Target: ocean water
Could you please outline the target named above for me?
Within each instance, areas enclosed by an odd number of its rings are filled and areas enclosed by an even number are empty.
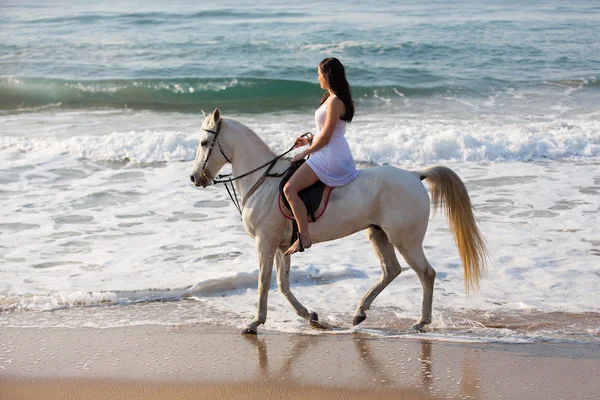
[[[600,29],[600,5],[594,1],[501,2],[373,2],[367,7],[360,3],[280,2],[154,2],[8,1],[0,5],[0,326],[119,326],[143,324],[211,324],[241,327],[255,316],[257,302],[257,265],[255,249],[223,187],[195,188],[188,182],[203,117],[200,111],[219,107],[225,117],[235,119],[256,131],[278,153],[289,148],[298,134],[314,129],[313,114],[321,94],[316,75],[321,58],[336,56],[345,64],[358,112],[346,135],[360,169],[387,163],[411,170],[441,163],[454,169],[467,184],[481,229],[490,246],[493,263],[478,295],[464,294],[462,267],[444,215],[432,216],[425,242],[425,252],[437,272],[433,322],[427,335],[431,340],[528,342],[533,341],[600,341]],[[350,325],[357,302],[379,277],[380,267],[363,232],[341,240],[317,245],[292,259],[292,290],[303,304],[338,329],[316,333],[297,317],[273,283],[265,330],[321,334],[358,332],[381,336],[405,335],[420,313],[421,287],[415,274],[407,268],[375,301],[366,321],[356,329]]]

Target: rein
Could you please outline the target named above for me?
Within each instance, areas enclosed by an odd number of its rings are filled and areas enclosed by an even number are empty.
[[[217,175],[217,179],[213,179],[213,184],[224,184],[229,196],[241,216],[242,210],[247,200],[258,188],[264,181],[266,177],[282,177],[288,171],[290,167],[281,173],[270,174],[271,169],[274,167],[277,161],[295,149],[295,143],[290,149],[267,162],[254,169],[236,177],[232,177],[232,174]],[[233,182],[249,175],[268,166],[267,170],[251,188],[246,196],[242,201],[241,206],[238,199],[236,191],[234,187]],[[220,132],[222,120],[219,120],[216,131],[208,130],[203,131],[214,134],[214,138],[202,168],[200,172],[200,176],[206,176],[204,171],[216,142],[221,153],[227,162],[232,163],[223,150],[218,138]],[[300,136],[305,137],[309,136],[312,143],[312,132],[307,132]],[[231,190],[227,185],[231,185]]]

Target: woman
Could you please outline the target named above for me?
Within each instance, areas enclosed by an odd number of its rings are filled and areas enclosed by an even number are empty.
[[[292,209],[299,231],[299,239],[286,251],[287,255],[309,248],[312,244],[308,230],[308,220],[306,207],[300,198],[298,192],[310,186],[319,180],[331,187],[337,187],[345,185],[353,180],[358,173],[348,144],[344,136],[347,123],[352,121],[354,114],[354,108],[349,85],[346,79],[344,67],[337,58],[326,58],[319,64],[318,77],[322,89],[326,90],[321,100],[319,109],[315,112],[315,119],[317,130],[314,140],[307,149],[294,157],[291,161],[298,161],[310,155],[312,156],[296,171],[284,187],[284,193]],[[310,141],[306,138],[300,137],[296,139],[296,147],[306,146]]]

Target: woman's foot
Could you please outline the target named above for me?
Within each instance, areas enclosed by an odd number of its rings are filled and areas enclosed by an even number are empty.
[[[300,252],[311,247],[312,243],[310,237],[307,235],[300,235],[298,239],[295,241],[293,245],[289,247],[287,251],[286,250],[285,255],[290,255],[300,251]]]

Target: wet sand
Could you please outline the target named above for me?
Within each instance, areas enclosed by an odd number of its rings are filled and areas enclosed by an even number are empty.
[[[427,399],[435,398],[482,399],[600,399],[600,344],[504,344],[431,342],[426,340],[372,337],[356,335],[293,335],[265,332],[255,336],[243,336],[228,327],[210,327],[199,325],[173,327],[147,326],[102,329],[30,328],[0,328],[0,399],[188,399],[246,399],[251,398],[282,399],[326,398],[339,399]]]

